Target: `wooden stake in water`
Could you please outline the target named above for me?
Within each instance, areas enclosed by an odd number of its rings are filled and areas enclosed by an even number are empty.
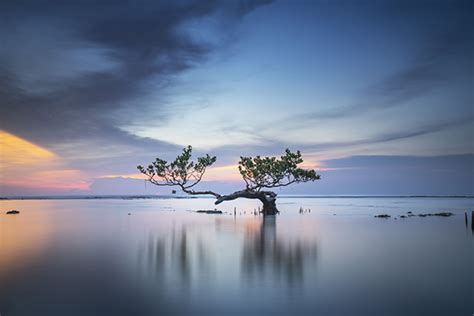
[[[465,221],[466,229],[468,226],[468,216],[466,211],[465,213]]]
[[[234,218],[236,215],[236,207],[234,207]]]
[[[472,211],[471,216],[471,229],[474,233],[474,211]]]

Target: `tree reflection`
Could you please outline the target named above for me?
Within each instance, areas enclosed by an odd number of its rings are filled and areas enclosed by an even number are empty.
[[[184,226],[177,230],[173,228],[168,234],[150,235],[146,244],[141,246],[138,255],[138,264],[144,271],[146,277],[154,276],[162,282],[168,280],[168,281],[183,285],[189,284],[193,277],[193,273],[207,272],[209,269],[209,254],[199,234],[191,233],[191,238],[187,227]]]
[[[242,269],[248,278],[266,277],[270,272],[270,277],[283,279],[290,283],[298,283],[303,280],[305,268],[309,262],[315,262],[316,256],[316,244],[309,244],[299,240],[287,240],[278,237],[277,233],[275,217],[264,217],[261,221],[260,227],[256,230],[248,229],[244,240],[242,256]]]
[[[303,235],[299,230],[292,236],[283,232],[277,233],[276,217],[254,217],[242,220],[216,219],[214,223],[215,231],[208,226],[183,225],[179,229],[173,228],[167,232],[161,231],[159,235],[150,235],[146,243],[141,245],[138,259],[147,279],[155,275],[161,286],[165,281],[186,286],[194,280],[200,282],[199,277],[205,278],[211,274],[215,277],[219,262],[231,263],[227,266],[229,273],[223,277],[231,278],[232,271],[239,273],[247,280],[258,280],[262,278],[269,278],[273,281],[281,281],[296,284],[303,282],[305,272],[309,267],[313,267],[316,260],[316,242],[310,238],[302,239]],[[228,259],[236,257],[236,262]]]

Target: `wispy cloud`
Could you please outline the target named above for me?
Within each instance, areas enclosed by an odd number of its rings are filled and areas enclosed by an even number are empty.
[[[388,133],[384,133],[368,138],[358,140],[343,142],[315,143],[303,145],[303,143],[297,146],[314,149],[324,149],[338,147],[348,147],[360,145],[365,145],[382,143],[405,139],[421,136],[449,129],[451,128],[473,123],[474,116],[463,117],[458,119],[436,123],[426,125],[407,130],[396,131]]]

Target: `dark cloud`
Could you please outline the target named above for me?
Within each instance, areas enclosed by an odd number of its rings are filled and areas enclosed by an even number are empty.
[[[211,50],[216,48],[214,44],[194,39],[190,33],[182,30],[182,26],[191,21],[211,17],[222,20],[226,27],[236,24],[239,18],[266,2],[167,1],[46,1],[6,1],[0,5],[0,18],[3,22],[0,34],[4,42],[0,56],[0,123],[3,129],[42,144],[71,141],[77,139],[97,139],[132,143],[138,140],[119,130],[118,125],[132,116],[146,116],[150,106],[158,113],[164,100],[155,95],[172,80],[175,75],[203,61]],[[154,96],[152,100],[147,99],[152,92]]]

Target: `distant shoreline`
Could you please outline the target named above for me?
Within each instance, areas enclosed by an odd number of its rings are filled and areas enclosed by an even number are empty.
[[[124,200],[149,199],[214,199],[213,197],[207,196],[203,196],[199,197],[195,196],[184,196],[162,195],[80,195],[76,196],[22,196],[0,197],[0,200],[82,200],[111,199],[115,200],[119,199]],[[293,198],[320,198],[324,199],[329,198],[449,198],[470,199],[474,199],[474,195],[287,195],[278,195],[278,199]]]

